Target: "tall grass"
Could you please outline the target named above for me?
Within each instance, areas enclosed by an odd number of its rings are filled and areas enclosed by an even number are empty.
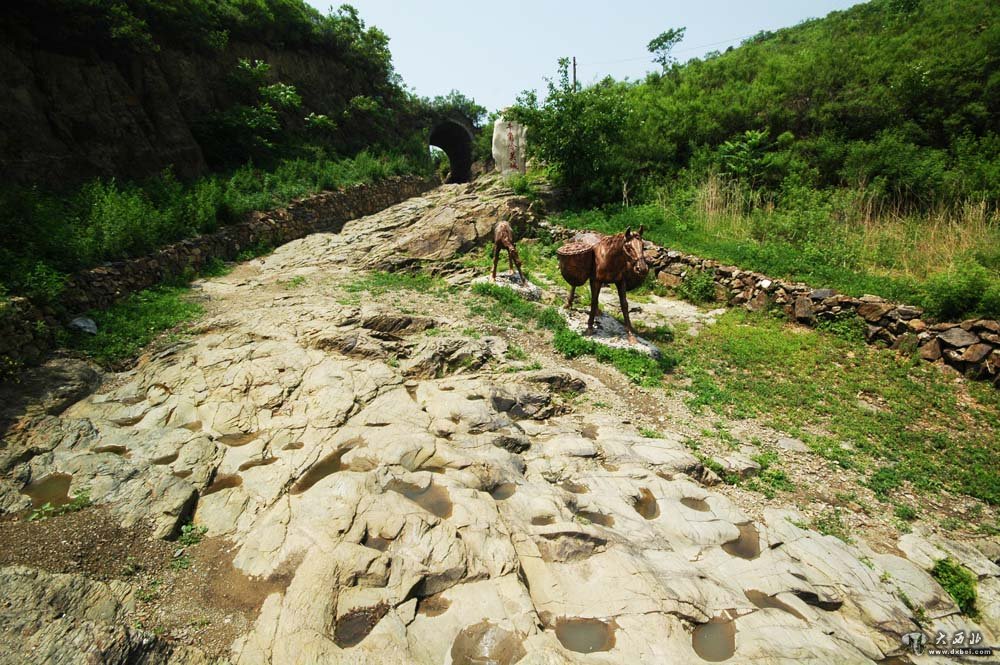
[[[779,278],[806,282],[817,287],[830,287],[852,295],[874,294],[925,307],[932,316],[949,319],[975,315],[1000,317],[1000,215],[982,201],[910,213],[901,205],[886,205],[860,189],[827,191],[789,187],[769,198],[713,175],[694,185],[676,185],[658,191],[650,204],[626,208],[618,207],[564,214],[560,220],[566,226],[616,232],[645,223],[648,239],[669,247],[734,264]]]
[[[273,209],[301,196],[357,183],[372,182],[396,175],[422,171],[425,165],[416,165],[401,155],[373,155],[365,151],[352,158],[333,158],[319,152],[313,157],[281,160],[272,171],[248,164],[227,175],[211,175],[189,183],[182,183],[168,171],[138,184],[114,180],[95,180],[69,193],[54,193],[35,188],[7,188],[0,191],[0,232],[5,240],[0,250],[0,292],[7,291],[45,302],[55,299],[63,285],[63,274],[109,261],[140,255],[171,242],[216,230],[220,226],[241,220],[248,211]]]

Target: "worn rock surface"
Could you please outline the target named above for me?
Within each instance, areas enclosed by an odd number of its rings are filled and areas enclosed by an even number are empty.
[[[869,663],[904,654],[900,636],[920,629],[902,594],[928,608],[925,627],[979,629],[989,643],[997,641],[996,611],[985,611],[980,625],[966,619],[926,572],[936,556],[952,555],[979,575],[985,598],[997,598],[997,565],[970,545],[906,541],[895,555],[877,554],[804,528],[797,514],[771,508],[756,522],[727,498],[698,482],[711,476],[668,425],[654,436],[573,396],[609,390],[598,375],[565,368],[554,355],[538,370],[514,372],[508,343],[498,336],[461,334],[470,318],[456,290],[440,294],[402,290],[357,296],[368,270],[445,262],[488,238],[494,223],[513,209],[504,199],[468,186],[446,186],[375,215],[348,222],[338,233],[317,233],[285,245],[267,257],[200,285],[210,311],[189,338],[149,355],[133,372],[108,380],[100,391],[58,413],[45,413],[13,443],[30,454],[13,456],[0,486],[8,512],[27,507],[26,484],[62,473],[71,476],[68,495],[87,488],[93,501],[107,504],[122,523],[151,520],[158,536],[170,536],[187,517],[234,544],[234,568],[256,581],[286,580],[265,598],[253,627],[232,644],[232,663],[700,663],[726,649],[731,663]],[[58,639],[66,662],[87,662],[92,643],[108,644],[103,662],[131,662],[140,648],[158,654],[148,662],[198,662],[198,656],[155,643],[117,622],[119,605],[129,602],[129,588],[15,568],[0,569],[4,589],[17,588],[18,618],[3,621],[7,637],[29,649],[48,649]],[[454,287],[465,288],[473,276],[459,268],[443,271]],[[42,626],[33,616],[60,616]],[[734,455],[733,467],[752,468]]]

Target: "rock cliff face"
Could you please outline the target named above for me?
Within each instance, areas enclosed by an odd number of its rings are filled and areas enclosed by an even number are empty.
[[[41,183],[60,186],[96,176],[142,177],[173,165],[178,176],[193,176],[205,170],[205,157],[191,129],[197,122],[233,103],[226,81],[240,58],[266,60],[276,79],[295,85],[304,100],[304,113],[343,109],[352,96],[365,93],[345,83],[352,78],[344,63],[331,56],[301,51],[283,51],[257,45],[233,43],[221,54],[190,53],[166,48],[155,54],[115,59],[94,52],[66,54],[9,44],[0,47],[0,126],[0,175],[6,182]]]

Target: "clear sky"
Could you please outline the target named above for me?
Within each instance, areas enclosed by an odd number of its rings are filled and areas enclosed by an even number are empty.
[[[509,105],[524,88],[544,91],[544,77],[554,76],[559,56],[578,57],[578,79],[586,84],[612,74],[615,78],[641,78],[646,72],[658,68],[650,60],[645,45],[660,32],[673,27],[687,27],[685,38],[673,53],[682,61],[733,45],[761,30],[772,30],[857,4],[858,0],[577,0],[506,0],[494,3],[472,0],[352,0],[366,23],[380,28],[389,36],[395,69],[418,95],[433,97],[456,88],[492,111]],[[342,3],[325,0],[306,0],[323,12]]]

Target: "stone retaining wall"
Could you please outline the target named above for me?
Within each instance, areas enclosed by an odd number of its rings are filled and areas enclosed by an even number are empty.
[[[147,256],[110,263],[75,274],[69,280],[60,302],[60,309],[71,317],[90,310],[105,308],[129,294],[154,286],[187,271],[198,271],[213,259],[232,260],[242,251],[261,245],[276,246],[318,231],[338,231],[349,220],[374,213],[437,186],[438,180],[413,176],[403,176],[311,196],[274,211],[250,213],[246,221],[227,226],[215,232],[171,244]],[[63,323],[53,311],[43,312],[23,298],[13,298],[0,313],[0,381],[5,376],[4,368],[37,363],[52,344],[54,327]]]
[[[791,319],[807,325],[844,316],[859,316],[865,325],[865,339],[871,344],[879,343],[894,349],[915,349],[923,360],[932,362],[940,361],[973,378],[991,381],[1000,388],[1000,320],[972,319],[957,323],[924,321],[922,308],[894,303],[873,295],[854,297],[841,294],[832,289],[815,289],[807,285],[774,279],[762,274],[658,246],[646,241],[646,258],[651,271],[660,283],[671,288],[678,286],[691,271],[705,271],[713,276],[716,299],[732,306],[740,305],[753,312],[779,306]],[[549,225],[549,232],[559,241],[567,240],[579,232]]]

